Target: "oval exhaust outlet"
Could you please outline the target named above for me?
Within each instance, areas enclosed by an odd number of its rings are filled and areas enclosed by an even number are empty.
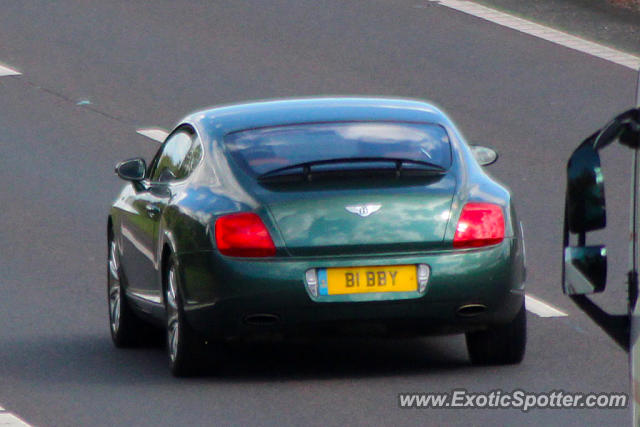
[[[278,315],[265,313],[258,314],[254,314],[248,315],[244,318],[245,323],[250,325],[263,326],[267,326],[276,324],[280,320]]]
[[[467,304],[459,307],[456,313],[460,316],[467,317],[471,317],[479,315],[485,312],[487,308],[487,306],[483,304]]]

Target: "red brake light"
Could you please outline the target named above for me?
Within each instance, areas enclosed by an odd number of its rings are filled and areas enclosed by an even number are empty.
[[[467,203],[463,209],[458,222],[453,242],[453,248],[469,248],[486,246],[500,243],[504,239],[505,227],[503,212],[500,206],[488,203]]]
[[[218,218],[215,224],[215,235],[217,247],[223,255],[239,257],[265,257],[274,256],[277,251],[266,227],[258,215],[254,213],[238,213],[224,216]]]

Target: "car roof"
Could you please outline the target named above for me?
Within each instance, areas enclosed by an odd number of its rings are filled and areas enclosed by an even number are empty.
[[[335,97],[337,98],[309,98],[273,100],[230,105],[218,107],[194,113],[185,118],[184,122],[192,124],[208,135],[222,135],[241,130],[295,124],[346,121],[378,121],[423,122],[452,126],[451,122],[441,111],[431,104],[418,100],[382,98]]]

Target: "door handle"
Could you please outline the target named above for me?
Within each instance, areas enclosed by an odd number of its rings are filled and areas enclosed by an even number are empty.
[[[145,208],[148,215],[152,218],[153,218],[160,214],[160,208],[157,206],[153,204],[147,204]]]

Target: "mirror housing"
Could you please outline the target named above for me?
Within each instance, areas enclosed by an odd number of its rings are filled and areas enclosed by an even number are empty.
[[[564,247],[563,260],[563,292],[568,295],[575,296],[585,295],[604,291],[606,285],[607,265],[606,249],[604,245],[586,246],[586,233],[606,227],[606,214],[604,190],[604,182],[599,155],[597,149],[597,134],[594,134],[583,142],[572,154],[567,165],[567,187],[565,203]],[[578,246],[570,246],[571,234],[577,235]]]
[[[567,185],[566,205],[569,232],[574,233],[584,233],[604,228],[606,224],[606,214],[604,190],[604,182],[599,155],[595,149],[589,144],[583,144],[575,150],[568,162],[567,169],[568,180]]]
[[[566,247],[564,253],[564,271],[563,290],[566,295],[583,295],[597,293],[604,291],[606,285],[607,265],[606,247],[603,245],[595,246]]]
[[[115,172],[121,179],[128,181],[138,182],[144,179],[146,175],[146,163],[144,159],[140,158],[133,158],[121,162],[116,165]]]
[[[496,162],[498,158],[498,153],[494,150],[490,148],[478,145],[471,145],[470,147],[473,155],[477,162],[482,166],[487,166],[492,164]]]

